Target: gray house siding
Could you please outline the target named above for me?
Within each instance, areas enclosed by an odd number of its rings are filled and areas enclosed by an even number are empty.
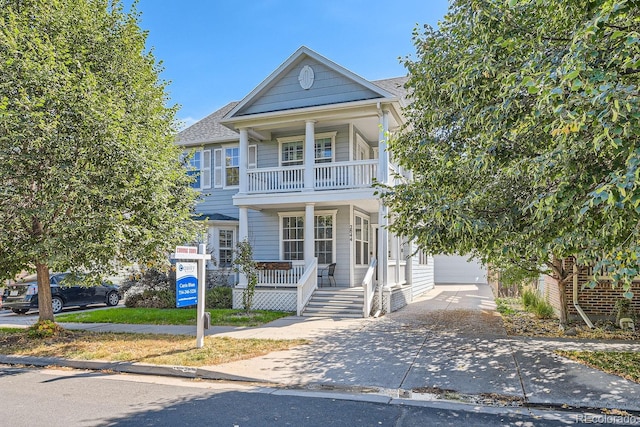
[[[371,90],[356,83],[352,80],[328,68],[324,65],[310,58],[306,57],[296,64],[272,86],[264,91],[254,102],[237,111],[236,116],[246,115],[323,105],[378,98],[380,95]],[[313,69],[315,79],[312,87],[306,90],[301,88],[298,79],[301,69],[307,64]]]
[[[286,210],[271,210],[249,211],[249,240],[253,247],[255,260],[276,260],[280,259],[281,238],[280,233],[279,212],[292,212],[301,213],[302,209]],[[335,259],[337,264],[335,274],[335,279],[338,285],[346,286],[350,284],[350,262],[352,246],[349,237],[349,206],[341,206],[339,207],[318,207],[315,212],[331,211],[336,210],[336,224],[334,224],[335,248]],[[360,285],[359,281],[354,285]]]
[[[412,276],[411,280],[412,284],[412,296],[415,297],[433,288],[435,284],[434,281],[434,260],[432,256],[427,256],[428,263],[425,265],[419,263],[419,257],[417,254],[411,258],[412,266]]]

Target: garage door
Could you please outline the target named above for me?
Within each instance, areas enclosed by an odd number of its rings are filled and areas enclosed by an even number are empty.
[[[435,283],[487,283],[487,272],[480,262],[476,261],[467,261],[467,257],[463,256],[458,256],[434,255]]]

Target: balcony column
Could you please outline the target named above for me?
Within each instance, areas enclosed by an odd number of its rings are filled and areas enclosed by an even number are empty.
[[[309,267],[315,257],[315,222],[314,203],[305,203],[305,213],[304,236],[304,248],[303,246],[304,254],[305,268]]]
[[[389,157],[387,149],[388,147],[388,139],[389,117],[389,110],[383,110],[383,111],[380,117],[379,135],[378,178],[379,183],[389,184]]]
[[[314,189],[315,179],[315,121],[307,119],[305,129],[304,163],[304,191],[311,191]]]
[[[246,128],[241,128],[240,131],[239,154],[239,194],[247,194],[247,180],[248,158],[248,148],[249,144],[248,129]],[[223,168],[225,166],[223,163]]]
[[[238,239],[238,243],[246,240],[249,241],[248,234],[248,208],[245,206],[239,206],[239,222]],[[247,277],[243,274],[239,274],[238,281],[238,287],[243,288],[247,288]]]

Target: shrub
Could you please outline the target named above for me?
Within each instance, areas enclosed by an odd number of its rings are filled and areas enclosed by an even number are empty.
[[[219,309],[232,308],[232,288],[228,287],[223,287],[219,286],[210,289],[206,291],[205,302],[206,300],[206,309]]]
[[[522,301],[524,308],[528,311],[532,313],[539,318],[549,318],[554,317],[555,314],[553,308],[549,302],[545,299],[540,296],[534,289],[526,288],[522,294]]]
[[[534,306],[535,304],[539,299],[538,295],[531,289],[528,289],[528,288],[523,291],[522,296],[522,301],[524,308],[528,310]]]
[[[531,309],[532,312],[539,318],[552,318],[555,314],[553,308],[549,302],[542,298],[538,298],[538,299]]]
[[[175,308],[176,304],[175,289],[175,271],[164,272],[155,268],[151,268],[139,273],[134,273],[124,282],[121,287],[124,297],[126,307],[159,308]]]
[[[56,337],[64,333],[64,329],[59,325],[52,321],[48,320],[40,320],[28,328],[27,334],[29,338],[39,339],[46,338]]]

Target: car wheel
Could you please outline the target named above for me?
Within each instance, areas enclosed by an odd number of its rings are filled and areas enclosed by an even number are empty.
[[[22,315],[27,313],[28,310],[26,309],[12,309],[12,311],[16,314]]]
[[[53,297],[52,300],[52,308],[53,314],[57,314],[57,313],[61,312],[64,304],[62,299],[59,297]]]
[[[120,298],[117,292],[113,291],[114,292],[110,292],[107,296],[107,302],[106,302],[108,306],[114,306],[118,305]]]

